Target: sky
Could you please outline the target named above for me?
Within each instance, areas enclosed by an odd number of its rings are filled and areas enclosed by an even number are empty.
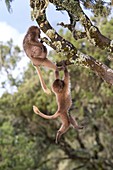
[[[26,1],[20,0],[15,0],[11,3],[12,11],[10,14],[8,11],[5,2],[5,0],[1,0],[0,3],[0,41],[6,42],[7,41],[11,38],[14,40],[14,44],[17,45],[22,46],[22,40],[28,27],[35,24],[31,19],[30,15],[30,11],[29,0],[24,0]],[[21,7],[20,6],[19,8],[20,4],[22,4]]]

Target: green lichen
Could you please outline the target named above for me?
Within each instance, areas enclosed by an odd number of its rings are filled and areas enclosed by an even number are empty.
[[[96,46],[96,43],[95,38],[91,38],[93,39],[90,39],[91,43],[95,46]]]
[[[86,20],[86,16],[85,15],[81,15],[80,21],[85,24]]]
[[[69,61],[74,64],[81,66],[89,68],[88,67],[90,66],[87,64],[86,57],[85,59],[84,54],[79,51],[78,50],[76,56],[78,57],[76,59],[70,58],[70,60]],[[87,57],[88,57],[88,56],[87,55]]]
[[[76,49],[72,49],[70,52],[70,56],[74,56],[76,52]]]
[[[56,51],[59,52],[61,51],[62,47],[62,45],[60,41],[57,41],[52,44],[56,47]]]
[[[31,9],[32,7],[31,16],[32,21],[33,20],[37,19],[40,15],[43,15],[43,12],[47,7],[49,3],[49,0],[31,0],[30,3]]]
[[[55,37],[55,30],[51,29],[47,30],[46,34],[50,39],[54,39]]]
[[[92,32],[93,33],[97,31],[97,28],[95,26],[91,26],[89,30],[89,32]]]
[[[33,20],[37,19],[40,13],[41,8],[40,10],[40,4],[39,0],[34,0],[36,1],[30,1],[31,7],[32,8],[31,15],[31,19]]]

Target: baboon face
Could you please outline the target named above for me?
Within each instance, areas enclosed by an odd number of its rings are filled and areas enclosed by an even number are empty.
[[[40,38],[40,33],[41,33],[39,28],[36,26],[31,26],[28,31],[28,33],[33,33],[31,34],[37,35],[38,38]]]
[[[53,84],[52,88],[54,92],[58,93],[62,92],[63,89],[65,84],[64,85],[64,81],[59,79],[56,79]]]

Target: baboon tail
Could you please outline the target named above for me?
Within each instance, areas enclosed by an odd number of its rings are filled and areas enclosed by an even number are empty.
[[[48,115],[44,114],[41,112],[39,110],[36,106],[33,106],[33,109],[35,113],[46,119],[55,119],[59,116],[59,112],[57,112],[53,115]]]

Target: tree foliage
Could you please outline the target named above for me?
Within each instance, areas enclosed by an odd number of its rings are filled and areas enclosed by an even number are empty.
[[[6,5],[9,12],[11,12],[11,3],[14,1],[12,0],[5,0]]]
[[[18,46],[14,46],[13,44],[13,40],[11,38],[9,41],[5,43],[1,42],[0,47],[0,65],[1,81],[0,79],[1,84],[1,88],[6,89],[8,85],[13,93],[13,88],[16,88],[14,87],[19,86],[21,80],[18,78],[22,76],[20,76],[20,72],[19,74],[18,72],[20,68],[18,66],[21,59],[22,53],[22,52]],[[8,82],[5,80],[8,79]]]

